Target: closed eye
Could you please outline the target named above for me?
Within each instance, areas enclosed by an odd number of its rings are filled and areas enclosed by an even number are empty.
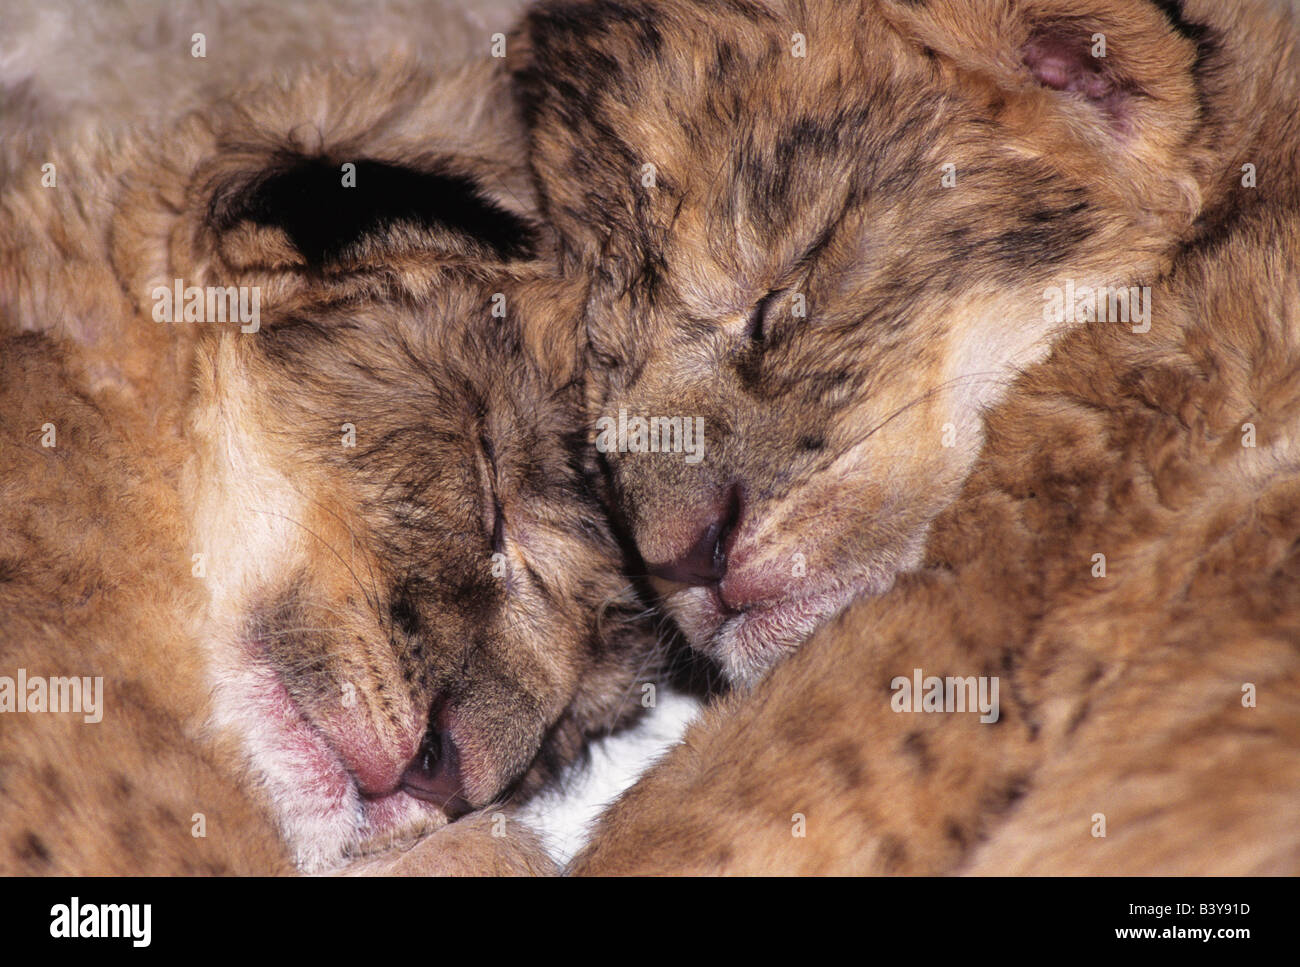
[[[785,290],[781,289],[775,289],[770,291],[754,305],[749,316],[746,333],[748,339],[753,343],[762,344],[766,338],[770,324],[769,315],[778,298],[784,294]]]
[[[494,553],[504,553],[505,547],[505,523],[503,509],[499,500],[494,495],[493,503],[492,549]]]
[[[480,439],[480,467],[483,489],[483,512],[485,529],[491,534],[492,553],[505,553],[505,523],[503,507],[496,491],[496,475],[497,471],[494,448],[485,434]]]

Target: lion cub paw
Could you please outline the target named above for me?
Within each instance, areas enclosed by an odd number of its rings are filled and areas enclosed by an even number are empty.
[[[507,813],[495,811],[474,814],[447,825],[424,837],[408,848],[398,848],[359,859],[337,872],[344,876],[557,876],[560,869],[544,848],[537,833]]]

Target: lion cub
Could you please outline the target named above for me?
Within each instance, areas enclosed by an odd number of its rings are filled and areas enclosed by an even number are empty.
[[[667,599],[686,631],[742,681],[754,680],[848,594],[868,591],[754,687],[719,704],[606,816],[577,868],[588,873],[1294,874],[1300,870],[1300,451],[1300,31],[1293,12],[1260,2],[887,2],[726,5],[705,19],[668,0],[640,5],[550,4],[531,15],[519,77],[534,126],[534,165],[575,264],[595,270],[587,319],[597,371],[595,412],[705,413],[711,437],[698,467],[661,452],[606,454],[640,546],[650,565],[685,586]],[[1123,287],[1126,318],[1104,304]]]
[[[470,811],[532,792],[578,753],[586,736],[610,730],[630,714],[633,678],[654,670],[655,637],[640,627],[582,440],[574,308],[549,278],[547,235],[533,220],[515,119],[498,73],[476,65],[436,79],[416,71],[310,72],[286,88],[241,95],[169,128],[58,151],[58,187],[41,186],[39,167],[10,174],[0,212],[5,427],[0,453],[4,524],[0,529],[0,675],[99,682],[101,722],[47,704],[6,714],[0,751],[0,869],[40,873],[326,870],[409,841]],[[532,840],[489,816],[424,841],[431,862],[365,863],[365,870],[465,872],[545,869]]]
[[[600,443],[637,545],[683,632],[738,682],[751,683],[855,595],[880,593],[921,560],[927,529],[964,481],[983,440],[982,416],[1062,332],[1101,308],[1140,330],[1151,321],[1145,287],[1220,204],[1245,203],[1238,144],[1226,143],[1204,104],[1221,93],[1197,72],[1206,55],[1199,6],[1183,21],[1169,3],[1123,0],[993,2],[871,0],[720,5],[706,12],[684,0],[650,0],[632,16],[618,3],[544,3],[530,13],[515,46],[515,76],[532,130],[532,161],[548,213],[564,236],[571,265],[593,276],[586,313],[592,363],[591,418],[620,429]]]

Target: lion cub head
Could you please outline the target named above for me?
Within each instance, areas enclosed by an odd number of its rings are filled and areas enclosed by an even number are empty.
[[[929,522],[953,497],[982,442],[981,417],[1022,367],[1044,356],[1054,335],[1090,311],[1069,294],[1136,285],[1158,269],[1201,207],[1207,151],[1194,72],[1200,33],[1163,2],[961,0],[697,4],[670,0],[625,2],[546,2],[529,15],[515,43],[514,77],[531,130],[531,157],[546,211],[564,237],[566,263],[587,286],[586,322],[592,369],[589,417],[638,548],[684,632],[739,681],[751,681],[850,597],[885,590],[899,571],[918,564]],[[1150,310],[1133,291],[1132,323]]]
[[[548,238],[533,218],[516,125],[500,76],[477,67],[436,79],[417,73],[311,74],[288,87],[235,98],[104,165],[122,176],[107,235],[119,277],[100,305],[125,295],[118,323],[68,297],[65,329],[85,344],[95,373],[131,372],[129,356],[151,352],[152,370],[126,387],[146,405],[181,396],[179,485],[193,514],[194,572],[207,594],[206,632],[216,725],[237,734],[301,868],[317,870],[418,835],[467,812],[534,789],[579,753],[585,737],[612,729],[630,713],[632,681],[653,668],[655,637],[640,627],[584,436],[575,306],[552,277]],[[119,352],[139,337],[147,348]]]

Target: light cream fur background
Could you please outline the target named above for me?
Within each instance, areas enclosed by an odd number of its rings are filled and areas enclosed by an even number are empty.
[[[363,65],[416,59],[437,66],[489,54],[493,34],[508,32],[523,0],[380,0],[5,0],[0,6],[0,115],[7,168],[21,164],[51,141],[88,129],[161,122],[240,87],[284,76],[307,64]],[[207,56],[194,57],[192,37],[203,33]]]

